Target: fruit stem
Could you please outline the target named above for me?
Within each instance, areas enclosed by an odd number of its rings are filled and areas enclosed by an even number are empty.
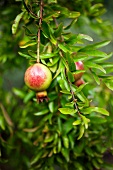
[[[37,45],[37,61],[39,64],[40,60],[40,34],[42,21],[43,11],[43,0],[41,0],[40,3],[40,12],[39,23],[39,27],[37,35],[38,36]]]

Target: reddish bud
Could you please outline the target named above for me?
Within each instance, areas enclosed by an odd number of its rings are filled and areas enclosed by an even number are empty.
[[[78,87],[86,82],[82,79],[80,79],[76,81],[75,84],[77,87]]]
[[[76,70],[84,70],[84,66],[82,61],[77,61],[79,62],[75,62],[76,68]],[[81,78],[83,74],[83,72],[79,73],[75,73],[74,76],[75,81],[79,80]]]

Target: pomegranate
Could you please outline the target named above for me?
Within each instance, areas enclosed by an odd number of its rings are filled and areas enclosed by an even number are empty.
[[[40,63],[37,63],[33,65],[28,68],[25,73],[24,80],[26,85],[31,89],[37,92],[36,93],[37,100],[42,102],[44,100],[42,99],[47,99],[47,94],[45,90],[50,86],[52,80],[52,76],[51,72],[48,67],[47,67],[44,65]]]
[[[75,84],[77,87],[78,87],[86,82],[82,79],[80,79],[76,81]]]
[[[77,61],[79,62],[75,62],[76,68],[76,70],[84,70],[84,66],[82,61]],[[74,76],[75,81],[79,80],[81,78],[83,74],[83,72],[79,73],[75,73]]]

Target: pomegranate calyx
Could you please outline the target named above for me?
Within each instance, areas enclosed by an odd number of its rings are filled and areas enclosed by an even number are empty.
[[[47,91],[43,91],[41,92],[37,92],[36,94],[36,98],[38,103],[41,103],[45,101],[47,102],[49,100],[47,96]]]

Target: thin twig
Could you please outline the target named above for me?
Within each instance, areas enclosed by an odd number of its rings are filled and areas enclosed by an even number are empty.
[[[40,5],[40,16],[39,23],[39,27],[37,35],[38,36],[37,47],[37,61],[39,64],[40,60],[40,34],[42,21],[43,11],[43,0],[41,0]]]
[[[78,114],[80,115],[80,113],[77,103],[77,99],[76,99],[73,91],[71,85],[70,81],[69,83],[70,87],[70,92],[72,96],[72,99],[74,103],[74,109],[76,109]]]
[[[25,2],[25,0],[21,0],[23,1],[23,4],[25,8],[28,12],[29,13],[35,18],[38,18],[38,16],[33,13],[27,6]]]
[[[0,107],[2,111],[4,118],[9,126],[13,126],[13,123],[7,112],[2,103],[0,103]]]
[[[53,17],[53,19],[57,28],[58,28],[58,23],[55,17]]]

